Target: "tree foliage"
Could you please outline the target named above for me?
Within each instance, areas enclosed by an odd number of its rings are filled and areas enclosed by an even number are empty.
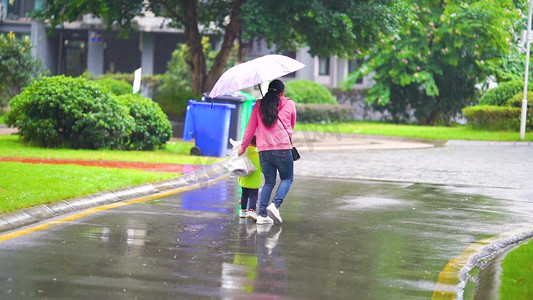
[[[135,16],[145,16],[148,12],[171,19],[170,26],[183,30],[187,40],[187,44],[190,50],[190,57],[188,62],[191,72],[192,89],[196,95],[210,88],[222,73],[227,62],[229,54],[240,31],[238,14],[242,5],[246,0],[227,1],[223,0],[204,1],[190,0],[113,0],[106,1],[94,0],[79,0],[75,1],[63,0],[45,0],[40,10],[35,13],[36,18],[49,21],[53,27],[77,20],[81,14],[89,14],[102,19],[109,29],[117,28],[121,30],[122,36],[127,37],[136,27]],[[207,68],[205,54],[202,45],[202,35],[219,34],[223,35],[221,48],[210,71]]]
[[[363,49],[373,44],[380,31],[384,33],[390,32],[400,24],[402,12],[405,8],[396,1],[376,0],[372,1],[364,0],[351,0],[337,1],[315,0],[269,1],[253,0],[247,2],[243,7],[243,24],[244,39],[265,38],[270,46],[275,46],[278,51],[288,51],[295,50],[302,46],[308,46],[311,55],[350,57],[354,55],[357,49]]]
[[[265,38],[270,43],[275,43],[279,51],[295,50],[302,46],[309,46],[311,54],[349,56],[353,54],[355,46],[362,47],[371,43],[374,39],[378,28],[386,32],[396,24],[389,25],[398,15],[393,13],[396,1],[390,0],[345,0],[341,1],[321,0],[294,0],[290,1],[268,0],[236,0],[232,1],[220,0],[203,1],[191,0],[75,0],[44,0],[41,9],[34,16],[50,22],[52,28],[65,22],[77,20],[80,15],[89,14],[102,18],[109,28],[121,28],[126,35],[135,25],[134,17],[144,15],[147,10],[172,20],[170,25],[183,30],[186,36],[190,55],[187,62],[191,71],[191,84],[193,93],[200,94],[211,89],[226,67],[236,39],[250,41],[255,38]],[[215,35],[220,37],[220,48],[214,60],[211,68],[208,67],[202,41],[203,35]]]
[[[361,54],[365,59],[365,63],[360,70],[350,76],[347,82],[348,86],[363,75],[373,73],[376,84],[369,91],[367,100],[391,111],[396,122],[404,121],[407,117],[401,114],[408,108],[412,108],[419,122],[423,124],[449,123],[466,106],[475,102],[478,95],[476,84],[484,83],[487,79],[509,54],[516,35],[514,28],[514,20],[520,19],[520,13],[510,0],[500,0],[464,1],[466,0],[430,1],[408,0],[404,4],[411,8],[406,14],[404,25],[393,35],[382,34],[373,48]]]
[[[172,52],[172,57],[168,64],[168,69],[161,77],[161,84],[157,87],[156,100],[167,114],[181,117],[185,116],[185,112],[189,99],[200,99],[202,95],[193,93],[191,86],[191,81],[192,75],[187,61],[189,60],[191,55],[189,47],[185,44],[179,44],[176,50]],[[206,55],[206,64],[209,69],[212,66],[219,51],[213,49],[208,37],[204,36],[202,39],[203,50]],[[228,59],[228,66],[233,66],[237,59],[237,48],[232,50]]]

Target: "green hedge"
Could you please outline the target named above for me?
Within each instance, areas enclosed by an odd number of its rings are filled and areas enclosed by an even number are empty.
[[[521,108],[504,106],[486,105],[482,105],[478,106],[475,106],[463,108],[463,114],[468,119],[468,126],[476,129],[493,130],[503,130],[516,131],[520,129]],[[529,110],[526,125],[529,131],[533,128],[533,115]]]
[[[133,125],[133,122],[127,111],[112,94],[103,91],[99,84],[82,79],[62,76],[44,77],[25,88],[22,93],[13,98],[10,103],[11,108],[7,116],[7,124],[18,128],[22,141],[45,147],[57,147],[97,149],[102,148],[120,149],[124,147],[123,142],[128,136]]]
[[[510,98],[514,96],[521,91],[523,92],[524,82],[514,80],[516,81],[510,81],[501,83],[496,87],[488,91],[481,97],[480,101],[480,105],[488,105],[505,106],[507,102]],[[533,88],[529,85],[529,91]]]
[[[139,95],[127,94],[118,97],[119,102],[128,108],[129,115],[133,118],[134,124],[131,132],[126,143],[127,147],[132,150],[152,150],[156,148],[160,148],[166,144],[172,136],[172,127],[167,117],[160,108],[158,104],[149,99]]]
[[[132,94],[133,90],[132,84],[131,84],[125,80],[120,80],[109,77],[105,77],[105,78],[98,79],[96,82],[105,89],[114,94],[118,96],[122,95],[131,94]]]
[[[522,108],[523,92],[519,92],[521,93],[518,93],[507,101],[507,106]],[[527,93],[527,104],[528,110],[532,108],[533,106],[533,92],[529,91]]]
[[[307,123],[335,122],[339,122],[351,120],[353,119],[353,111],[352,107],[348,105],[318,104],[302,104],[296,103],[297,112],[297,116],[298,122]]]
[[[155,100],[166,114],[170,116],[175,116],[180,118],[184,118],[185,116],[187,106],[190,99],[194,99],[199,101],[202,98],[190,92],[176,91],[174,93],[170,92],[162,92],[158,89],[157,93],[155,95]]]
[[[336,100],[328,89],[320,84],[307,80],[295,80],[286,83],[286,96],[292,99],[295,103],[308,104],[337,104],[337,100]]]
[[[78,149],[96,149],[103,148],[133,150],[151,150],[165,145],[172,136],[172,127],[167,117],[158,105],[150,99],[129,93],[118,97],[99,84],[81,77],[76,78],[60,76],[42,78],[34,82],[11,101],[11,110],[7,113],[6,123],[19,129],[20,136],[23,141],[43,147],[62,147]]]

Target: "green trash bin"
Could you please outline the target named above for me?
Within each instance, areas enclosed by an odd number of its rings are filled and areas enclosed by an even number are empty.
[[[236,92],[239,93],[245,97],[245,102],[243,102],[243,105],[241,115],[241,130],[240,139],[238,140],[242,140],[243,135],[249,120],[250,115],[254,105],[255,105],[256,99],[254,96],[248,93],[244,92]]]

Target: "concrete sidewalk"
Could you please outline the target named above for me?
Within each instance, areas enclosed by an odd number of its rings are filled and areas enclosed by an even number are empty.
[[[293,137],[293,144],[297,147],[299,151],[307,152],[320,151],[333,151],[360,150],[377,150],[412,149],[430,148],[444,144],[440,141],[437,141],[389,136],[382,136],[355,134],[334,133],[320,132],[313,132],[295,131]]]
[[[15,134],[19,131],[15,128],[10,128],[5,126],[1,126],[4,124],[0,124],[0,135],[8,135]]]

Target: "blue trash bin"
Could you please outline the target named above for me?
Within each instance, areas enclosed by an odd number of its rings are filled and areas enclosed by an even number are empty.
[[[225,157],[227,152],[227,145],[229,138],[229,133],[231,114],[231,110],[237,107],[233,104],[229,104],[206,102],[201,102],[193,100],[189,100],[186,112],[183,133],[183,141],[189,141],[195,136],[195,148],[191,149],[191,155],[197,155],[219,157]]]

